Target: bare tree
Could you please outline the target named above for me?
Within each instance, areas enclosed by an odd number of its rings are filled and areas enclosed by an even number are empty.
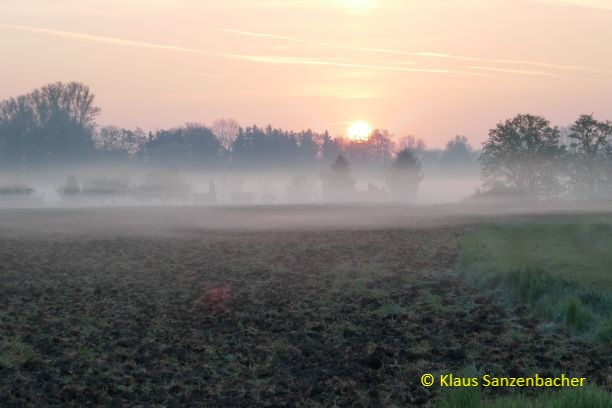
[[[369,140],[367,142],[370,148],[372,156],[377,160],[385,164],[389,162],[392,158],[395,145],[394,146],[393,137],[387,130],[382,130],[376,129],[370,136]]]
[[[397,145],[398,151],[406,150],[406,149],[410,150],[414,152],[423,151],[427,149],[426,143],[422,138],[418,138],[412,135],[408,135],[401,137]]]
[[[215,135],[218,139],[221,145],[226,151],[230,151],[232,149],[232,145],[237,136],[239,132],[240,127],[237,121],[233,119],[229,118],[227,119],[219,119],[214,121],[212,126],[212,130]]]

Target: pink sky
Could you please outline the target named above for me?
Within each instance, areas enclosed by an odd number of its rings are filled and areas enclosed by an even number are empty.
[[[466,135],[476,144],[485,140],[488,130],[500,121],[520,112],[543,114],[557,125],[567,125],[581,113],[593,113],[601,119],[612,119],[612,1],[602,0],[226,0],[208,1],[182,0],[3,0],[0,6],[0,99],[20,94],[48,82],[78,80],[91,85],[103,110],[99,123],[150,129],[176,126],[186,122],[210,123],[218,117],[235,117],[242,125],[267,124],[293,129],[329,130],[333,135],[344,135],[349,122],[367,120],[373,127],[386,128],[397,136],[411,134],[424,138],[430,146],[439,146],[456,134]]]

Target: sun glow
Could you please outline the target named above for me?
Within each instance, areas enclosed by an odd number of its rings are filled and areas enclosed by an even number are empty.
[[[363,142],[368,140],[372,131],[370,124],[364,121],[356,121],[349,126],[347,134],[350,140],[358,142]]]
[[[357,11],[365,11],[373,7],[373,0],[339,0],[339,3],[344,7],[350,10]]]

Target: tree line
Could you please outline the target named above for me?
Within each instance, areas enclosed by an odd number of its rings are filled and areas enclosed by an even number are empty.
[[[569,128],[561,130],[556,126],[553,127],[547,119],[541,116],[526,114],[520,114],[501,123],[489,131],[489,138],[483,145],[480,161],[484,185],[490,189],[512,189],[531,198],[538,199],[573,198],[602,198],[612,196],[612,122],[599,120],[588,114],[581,115]]]
[[[453,138],[445,150],[427,149],[423,141],[409,136],[395,142],[393,137],[387,130],[374,130],[367,141],[359,142],[333,137],[327,132],[319,133],[308,130],[297,132],[266,126],[241,127],[232,119],[217,120],[210,126],[194,123],[174,128],[146,132],[139,128],[127,129],[114,126],[98,126],[96,119],[101,110],[94,103],[95,96],[87,85],[76,82],[64,83],[58,82],[44,86],[29,93],[0,102],[0,165],[26,169],[62,164],[89,163],[93,160],[142,163],[185,168],[230,168],[239,170],[292,168],[297,169],[319,168],[330,164],[341,154],[348,158],[355,168],[374,166],[387,167],[398,151],[407,148],[414,150],[425,163],[441,161],[444,168],[457,167],[476,160],[475,153],[465,137]]]
[[[594,119],[593,115],[581,115],[568,129],[559,129],[542,116],[522,114],[498,124],[490,130],[488,139],[479,150],[472,148],[465,136],[457,136],[448,141],[444,149],[429,149],[423,140],[411,136],[395,139],[387,130],[374,130],[367,141],[353,141],[333,137],[327,132],[319,133],[308,130],[297,132],[271,127],[241,127],[232,119],[217,120],[210,126],[194,123],[174,128],[146,132],[141,129],[126,129],[113,126],[99,127],[96,120],[101,110],[95,103],[95,96],[88,86],[77,82],[58,82],[0,102],[0,166],[28,169],[60,164],[69,165],[98,160],[197,169],[277,170],[290,168],[295,170],[320,169],[333,163],[332,172],[339,175],[328,177],[327,184],[350,183],[351,177],[344,174],[347,168],[381,169],[386,172],[388,189],[400,183],[397,174],[404,172],[408,191],[415,189],[425,173],[457,174],[480,171],[485,187],[493,191],[502,189],[511,190],[532,198],[595,197],[612,194],[612,122]]]

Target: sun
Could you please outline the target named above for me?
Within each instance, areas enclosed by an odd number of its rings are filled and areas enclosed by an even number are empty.
[[[372,131],[370,124],[364,121],[356,121],[351,124],[348,129],[347,133],[350,140],[357,142],[364,142],[368,140]]]

